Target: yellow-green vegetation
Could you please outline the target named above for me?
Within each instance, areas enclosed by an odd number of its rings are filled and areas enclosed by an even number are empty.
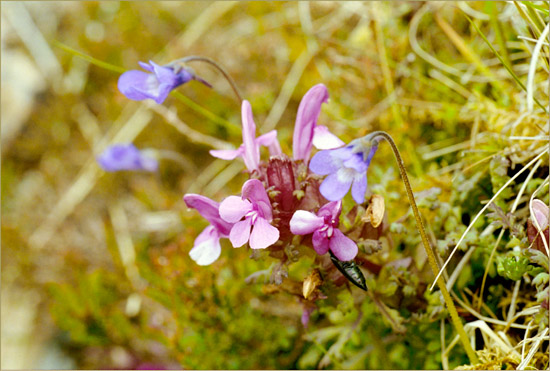
[[[549,8],[546,2],[99,2],[2,2],[2,295],[30,294],[29,347],[56,344],[76,368],[305,369],[548,369],[549,365],[549,278],[548,239],[533,226],[532,199],[549,203]],[[188,255],[195,239],[208,223],[182,201],[185,193],[199,193],[217,201],[239,193],[247,176],[243,162],[215,159],[207,151],[238,146],[241,141],[241,108],[226,80],[208,64],[192,63],[193,71],[213,85],[212,89],[194,81],[179,87],[162,103],[130,101],[116,89],[121,72],[138,68],[137,61],[165,64],[188,55],[200,55],[221,63],[252,107],[260,135],[276,128],[283,152],[291,153],[295,114],[303,94],[319,82],[325,84],[331,97],[318,120],[346,143],[375,131],[389,132],[400,152],[427,232],[426,237],[435,260],[426,253],[390,147],[382,143],[368,170],[369,195],[383,196],[385,213],[380,225],[356,236],[360,251],[356,261],[366,279],[367,291],[325,275],[311,248],[285,249],[292,264],[283,264],[263,251],[232,247],[228,240],[222,240],[222,256],[210,266],[198,266]],[[131,143],[140,148],[155,148],[163,156],[158,172],[103,172],[95,158],[112,143]],[[357,206],[349,195],[344,198],[340,228],[351,234],[369,204]],[[2,349],[15,346],[4,338],[17,309],[2,300]],[[433,272],[435,267],[458,313],[454,324]],[[37,352],[33,363],[12,363],[38,369],[45,356]],[[301,315],[313,305],[308,327],[302,326]]]

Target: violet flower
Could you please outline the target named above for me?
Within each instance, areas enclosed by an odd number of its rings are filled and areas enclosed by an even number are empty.
[[[246,99],[242,103],[242,131],[243,143],[237,150],[210,150],[209,152],[212,156],[226,160],[232,160],[238,157],[242,157],[248,170],[253,171],[259,169],[260,153],[259,149],[261,145],[268,147],[271,156],[280,156],[282,153],[277,137],[277,131],[273,130],[256,138],[256,125],[254,121],[250,103]]]
[[[234,247],[242,247],[247,241],[252,249],[264,249],[278,241],[279,237],[279,230],[270,224],[272,220],[272,208],[267,194],[260,180],[254,179],[250,179],[243,184],[241,197],[235,196],[230,196],[221,202],[219,210],[221,218],[227,222],[234,224],[229,234],[229,239]]]
[[[352,196],[355,201],[360,204],[364,202],[367,185],[367,181],[366,172],[377,149],[377,144],[372,145],[367,155],[366,150],[357,145],[351,144],[345,147],[331,150],[324,150],[315,154],[311,160],[309,166],[310,170],[319,175],[328,175],[324,180],[320,187],[321,194],[329,201],[336,201],[342,199],[351,187]]]
[[[156,171],[158,168],[158,161],[147,152],[138,150],[133,144],[115,144],[104,150],[97,158],[97,162],[105,171],[110,172],[125,170],[133,170]]]
[[[184,68],[168,66],[161,66],[151,61],[149,63],[139,62],[140,66],[149,73],[138,70],[127,71],[120,76],[118,82],[118,90],[129,99],[137,101],[147,99],[153,99],[156,103],[161,104],[172,90],[185,83],[195,78],[193,74]]]
[[[329,132],[328,127],[317,125],[317,121],[321,111],[321,105],[327,101],[329,96],[326,86],[322,84],[317,84],[306,93],[300,103],[297,114],[293,138],[293,155],[295,160],[299,160],[308,161],[313,144],[317,149],[331,149],[340,147],[346,144],[337,137]]]
[[[221,253],[220,238],[227,238],[233,225],[223,220],[220,216],[218,203],[204,196],[196,194],[186,194],[183,199],[188,207],[196,209],[204,218],[208,220],[211,224],[203,230],[199,236],[195,239],[194,246],[189,253],[190,257],[199,265],[205,266],[211,264],[218,259]]]
[[[339,219],[342,207],[341,201],[333,201],[322,206],[316,214],[303,210],[297,210],[294,214],[290,222],[290,228],[292,233],[298,235],[306,235],[312,233],[312,241],[315,251],[320,255],[326,254],[329,250],[341,261],[349,261],[355,258],[358,252],[358,248],[355,242],[348,238],[338,229]]]

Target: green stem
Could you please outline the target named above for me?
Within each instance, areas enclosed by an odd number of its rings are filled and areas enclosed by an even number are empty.
[[[393,139],[388,133],[381,131],[375,131],[368,136],[373,140],[378,137],[385,139],[390,145],[396,159],[401,176],[406,189],[420,235],[427,254],[429,263],[434,274],[437,276],[439,269],[435,255],[430,245],[420,213],[418,209],[402,158],[398,149]],[[479,363],[477,357],[471,346],[453,301],[446,287],[443,277],[442,276],[436,281],[443,296],[455,328],[472,365]]]

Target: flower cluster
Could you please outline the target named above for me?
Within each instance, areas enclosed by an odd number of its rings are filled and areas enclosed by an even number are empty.
[[[242,104],[242,134],[243,142],[236,150],[211,150],[211,155],[228,161],[241,157],[252,178],[243,184],[241,196],[230,196],[221,201],[218,212],[222,220],[232,224],[229,239],[234,248],[247,244],[253,249],[263,249],[286,245],[294,235],[311,236],[310,244],[319,255],[324,255],[330,250],[339,261],[352,261],[358,253],[358,246],[338,228],[342,205],[341,200],[351,187],[354,200],[363,204],[367,185],[366,171],[374,153],[375,147],[366,157],[353,145],[347,146],[324,126],[317,125],[322,104],[328,100],[328,93],[324,84],[318,84],[308,91],[299,105],[293,138],[293,160],[282,153],[275,129],[256,138],[256,128],[250,103],[245,100]],[[195,243],[194,249],[215,249],[215,253],[205,251],[202,255],[217,256],[218,246]],[[262,163],[260,156],[260,146],[267,146],[270,156],[268,163]],[[312,147],[323,149],[310,160]],[[320,178],[314,174],[329,176],[319,186]],[[299,178],[308,179],[300,183]],[[302,197],[296,196],[302,192]]]
[[[242,144],[233,150],[211,150],[210,155],[225,160],[242,159],[251,178],[243,184],[240,195],[231,195],[217,202],[199,194],[187,194],[182,198],[188,207],[196,210],[210,223],[196,238],[189,255],[199,265],[210,265],[220,257],[222,250],[220,239],[227,239],[235,249],[247,245],[254,250],[266,250],[286,264],[291,260],[288,251],[303,246],[310,248],[326,261],[333,263],[348,279],[358,271],[353,262],[360,250],[353,238],[361,237],[360,233],[350,238],[351,228],[341,228],[342,200],[350,189],[353,200],[359,204],[364,204],[367,187],[366,173],[377,147],[376,143],[366,139],[353,141],[347,145],[325,127],[318,124],[322,106],[329,98],[327,89],[322,83],[313,87],[305,94],[298,108],[293,136],[292,157],[283,154],[275,129],[258,136],[251,105],[247,100],[242,100]],[[139,64],[146,72],[135,70],[121,74],[118,83],[119,91],[131,100],[151,99],[160,104],[165,100],[170,92],[190,80],[205,82],[188,69],[175,62],[162,66],[152,62]],[[105,171],[134,170],[155,171],[158,167],[158,162],[145,151],[140,151],[131,144],[117,144],[109,148],[97,158],[98,163]],[[306,305],[303,321],[307,322],[313,307]],[[269,154],[268,160],[262,160],[262,147],[266,147]],[[309,290],[306,299],[321,297]],[[319,151],[311,158],[313,146]],[[364,277],[362,283],[354,283],[360,287],[365,288]],[[363,230],[362,224],[357,230]]]

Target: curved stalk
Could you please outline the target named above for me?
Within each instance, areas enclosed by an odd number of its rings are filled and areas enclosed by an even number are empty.
[[[224,77],[228,82],[237,98],[241,103],[243,100],[239,92],[236,84],[229,74],[225,70],[224,68],[220,66],[217,62],[209,58],[200,56],[189,56],[177,60],[171,63],[186,63],[195,61],[208,63],[217,69]]]
[[[377,131],[368,135],[371,141],[378,137],[385,139],[389,143],[397,162],[400,174],[404,183],[413,212],[418,230],[419,230],[423,244],[427,254],[429,263],[434,274],[437,276],[439,269],[435,255],[430,245],[420,213],[418,209],[403,161],[399,151],[393,139],[388,133],[381,131]],[[437,282],[439,288],[444,298],[448,310],[451,316],[452,322],[457,332],[470,361],[472,365],[478,363],[478,359],[470,343],[450,294],[446,287],[443,277],[440,276]]]

